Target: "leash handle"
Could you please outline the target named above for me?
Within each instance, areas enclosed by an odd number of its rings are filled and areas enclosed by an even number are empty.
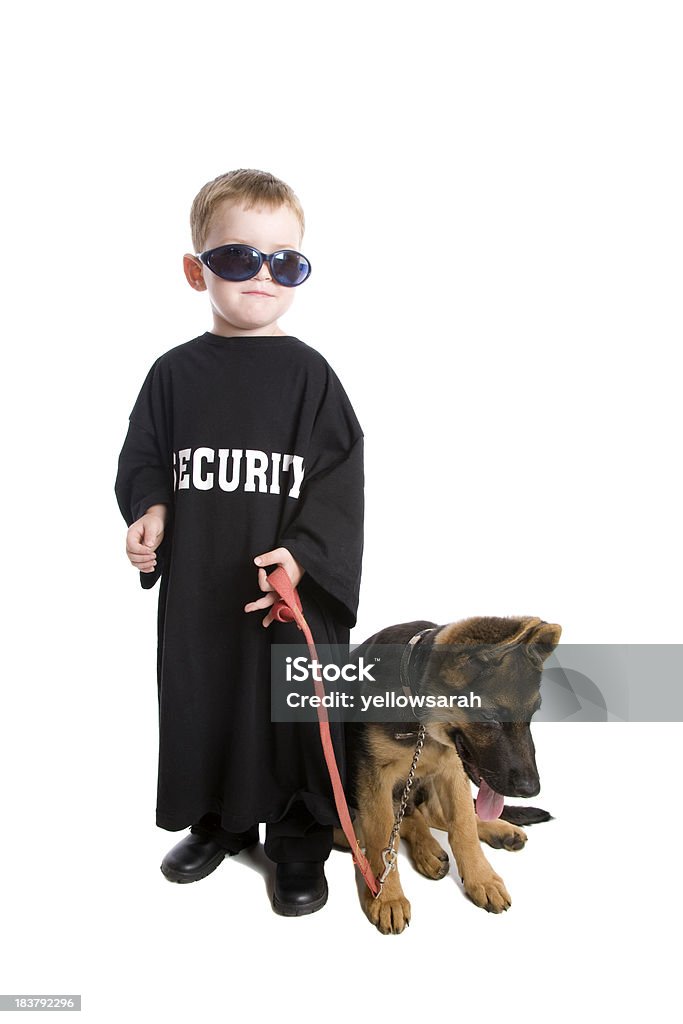
[[[355,834],[337,765],[329,727],[327,711],[320,700],[317,712],[323,750],[332,785],[335,803],[341,826],[350,846],[354,862],[358,867],[370,891],[376,896],[381,890],[381,885],[376,878]],[[282,566],[279,566],[268,575],[268,580],[280,597],[279,601],[273,606],[272,611],[275,619],[281,622],[294,621],[299,629],[304,632],[312,661],[319,662],[312,634],[303,614],[301,601],[286,572]],[[322,679],[314,672],[314,686],[316,695],[322,698],[326,695]]]

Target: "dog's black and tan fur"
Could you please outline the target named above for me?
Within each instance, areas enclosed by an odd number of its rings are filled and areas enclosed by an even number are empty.
[[[353,652],[367,661],[382,653],[383,675],[398,678],[398,647],[427,627],[436,627],[415,648],[413,666],[423,692],[469,691],[474,684],[489,710],[491,721],[473,721],[469,710],[449,710],[441,720],[427,722],[427,735],[400,835],[409,845],[416,868],[428,878],[438,879],[448,874],[448,855],[432,835],[429,828],[445,831],[466,893],[475,904],[496,913],[506,910],[512,902],[503,882],[485,858],[479,841],[498,848],[521,849],[527,840],[523,830],[506,820],[481,821],[475,814],[469,780],[479,785],[482,778],[499,794],[521,797],[536,796],[540,787],[529,723],[540,702],[539,689],[543,663],[558,643],[562,627],[534,618],[489,618],[477,617],[442,626],[420,620],[388,628],[370,638]],[[376,876],[382,872],[381,852],[386,846],[414,752],[418,723],[377,724],[356,722],[345,725],[350,804],[356,808],[355,829]],[[410,905],[402,890],[397,868],[392,870],[377,900],[366,889],[363,902],[368,917],[384,933],[400,933],[410,921]],[[523,823],[548,819],[548,814],[533,809],[505,808],[504,815]],[[344,843],[341,832],[335,838]]]

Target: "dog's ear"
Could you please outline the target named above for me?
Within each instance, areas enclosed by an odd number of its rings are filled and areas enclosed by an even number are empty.
[[[520,619],[516,629],[504,639],[488,645],[482,648],[478,655],[479,660],[485,664],[500,665],[505,657],[511,652],[517,649],[522,645],[527,644],[537,628],[543,622],[537,617],[525,617]],[[490,620],[502,623],[516,621],[501,619],[499,620]]]
[[[536,668],[542,669],[543,664],[557,646],[559,642],[562,630],[561,625],[541,622],[525,641],[527,655]]]

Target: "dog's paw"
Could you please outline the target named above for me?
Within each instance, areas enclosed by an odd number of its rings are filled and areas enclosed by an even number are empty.
[[[431,834],[429,837],[413,843],[411,850],[414,865],[419,872],[428,878],[437,880],[446,876],[449,871],[449,859],[448,854]]]
[[[369,919],[379,930],[383,934],[400,934],[410,922],[411,912],[410,904],[403,894],[392,898],[388,898],[381,895],[376,899],[369,893],[365,899],[365,912]]]
[[[507,910],[511,904],[511,899],[501,878],[490,868],[487,872],[478,873],[463,879],[464,888],[467,895],[476,905],[492,913],[500,913]]]
[[[523,848],[527,840],[527,835],[521,828],[500,819],[485,821],[477,819],[477,830],[480,841],[496,849],[505,849],[511,851],[517,851]]]

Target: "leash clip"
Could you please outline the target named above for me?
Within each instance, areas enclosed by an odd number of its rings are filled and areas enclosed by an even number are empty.
[[[374,895],[375,900],[381,895],[384,883],[391,872],[396,867],[397,853],[393,846],[389,846],[382,851],[382,859],[384,866],[384,870],[378,878],[378,891]]]

